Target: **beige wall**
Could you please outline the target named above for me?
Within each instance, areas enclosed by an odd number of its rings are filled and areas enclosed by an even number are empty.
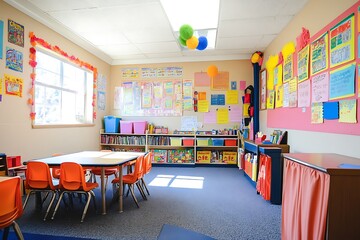
[[[140,69],[143,67],[183,67],[183,80],[194,80],[194,72],[206,72],[209,65],[213,64],[217,66],[219,71],[228,71],[229,75],[230,81],[237,81],[237,87],[239,90],[239,81],[242,80],[246,81],[247,85],[253,84],[253,72],[250,60],[238,60],[236,61],[225,61],[203,62],[172,63],[153,64],[141,65],[132,65],[112,66],[111,71],[111,77],[112,81],[111,86],[111,99],[113,99],[114,90],[115,86],[120,86],[122,82],[127,80],[121,78],[121,68],[136,67]],[[123,117],[124,120],[145,119],[149,122],[159,126],[163,126],[168,127],[170,131],[176,130],[180,130],[181,124],[181,117]],[[238,123],[233,123],[217,125],[218,124],[203,124],[203,127],[197,130],[209,130],[216,129],[233,128],[235,125],[240,126],[240,118]],[[194,90],[207,93],[207,100],[211,100],[211,93],[218,94],[222,94],[226,92],[222,91],[212,91],[207,87],[195,87]],[[203,123],[203,118],[204,114],[192,111],[184,111],[183,116],[197,116],[198,122]],[[121,111],[113,109],[113,102],[110,103],[113,115],[121,116]],[[239,102],[241,102],[241,96],[243,96],[243,91],[239,91]],[[213,106],[209,109],[214,109],[220,106]],[[242,107],[242,102],[237,105]]]
[[[23,160],[45,157],[57,152],[68,153],[83,150],[95,150],[99,149],[99,131],[102,127],[102,119],[105,114],[105,111],[97,111],[97,118],[94,126],[90,127],[57,128],[53,129],[32,129],[29,115],[30,109],[27,103],[28,93],[30,86],[30,68],[28,63],[28,59],[30,45],[28,35],[31,30],[37,37],[42,38],[52,45],[56,45],[69,54],[75,56],[84,61],[89,63],[98,68],[98,72],[105,75],[109,80],[110,74],[110,65],[100,60],[96,57],[50,29],[0,0],[0,18],[4,23],[4,51],[7,46],[14,48],[23,53],[24,61],[24,69],[22,73],[13,71],[5,68],[4,52],[3,59],[0,59],[0,78],[3,78],[4,73],[23,78],[24,82],[23,98],[3,94],[3,100],[0,104],[0,152],[4,152],[8,155],[21,155]],[[7,42],[7,24],[8,18],[16,22],[23,25],[25,29],[25,45],[23,48]],[[110,88],[108,82],[107,93]]]
[[[291,21],[277,38],[269,45],[265,51],[265,60],[267,60],[269,55],[274,55],[279,53],[284,45],[290,41],[294,41],[301,31],[302,27],[309,29],[311,36],[315,34],[346,10],[358,1],[352,0],[309,0],[302,11]],[[360,157],[360,153],[358,144],[360,141],[360,136],[314,132],[294,130],[287,129],[289,132],[289,143],[291,147],[291,152],[322,152],[337,153],[356,157]],[[274,130],[266,128],[267,116],[267,111],[260,111],[260,130],[268,134]]]

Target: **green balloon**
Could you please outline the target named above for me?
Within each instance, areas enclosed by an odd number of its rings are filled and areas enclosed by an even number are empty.
[[[179,36],[179,41],[182,46],[186,47],[186,40],[185,40]]]
[[[186,24],[185,24],[180,27],[180,36],[184,41],[185,39],[185,41],[189,39],[193,36],[193,32],[194,32],[192,27],[190,25]]]

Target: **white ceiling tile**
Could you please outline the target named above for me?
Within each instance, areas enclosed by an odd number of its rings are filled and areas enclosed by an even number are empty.
[[[262,37],[262,35],[255,35],[253,36],[234,37],[230,38],[221,38],[219,37],[217,41],[217,46],[216,44],[217,49],[242,49],[247,48],[247,47],[252,45],[257,46],[259,42]]]
[[[222,20],[243,19],[257,19],[258,17],[262,17],[275,16],[279,14],[281,10],[287,2],[286,0],[271,0],[273,1],[265,0],[226,0],[221,2],[221,7],[220,16]]]
[[[291,16],[279,16],[275,17],[269,17],[259,18],[255,20],[251,19],[235,20],[229,20],[221,21],[219,25],[219,29],[218,34],[219,37],[226,37],[247,36],[251,35],[272,34],[278,34],[287,24],[291,20]]]
[[[96,4],[91,0],[76,0],[78,1],[70,0],[60,0],[62,1],[56,0],[45,0],[47,1],[41,0],[27,0],[37,7],[47,12],[55,11],[72,10],[87,9],[96,7]]]
[[[146,54],[146,57],[151,58],[170,58],[181,57],[182,55],[183,54],[179,51],[180,52],[166,53],[154,53]]]
[[[124,44],[120,45],[102,45],[97,47],[100,49],[110,56],[119,55],[123,55],[130,54],[130,55],[142,53],[133,45],[131,44]]]
[[[138,49],[144,53],[157,53],[162,52],[167,53],[176,52],[180,52],[180,48],[178,44],[175,42],[155,42],[157,43],[153,43],[135,44],[136,45]]]
[[[117,31],[113,31],[103,30],[102,29],[96,32],[92,31],[86,32],[79,32],[80,35],[89,41],[93,44],[97,46],[102,45],[111,45],[122,44],[126,44],[130,43],[127,39],[121,32]]]
[[[141,59],[143,59],[147,57],[143,54],[126,54],[128,55],[120,54],[113,54],[114,59],[130,60]]]
[[[257,47],[258,47],[262,49],[264,49],[276,38],[276,34],[272,34],[268,35],[263,35],[259,42],[258,43]]]

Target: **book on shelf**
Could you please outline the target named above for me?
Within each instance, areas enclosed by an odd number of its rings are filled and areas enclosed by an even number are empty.
[[[270,141],[274,144],[287,144],[287,131],[278,130],[274,130],[274,132],[272,133],[270,137]]]

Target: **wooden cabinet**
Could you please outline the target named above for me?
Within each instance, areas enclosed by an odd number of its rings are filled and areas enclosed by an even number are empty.
[[[100,134],[100,145],[101,149],[108,149],[114,151],[152,151],[154,156],[153,164],[182,164],[186,165],[203,164],[217,164],[222,165],[235,166],[238,161],[238,157],[237,153],[239,145],[239,135],[229,135],[195,134],[197,133],[189,134],[178,133],[172,134],[151,134],[147,133],[143,134],[132,134],[110,133],[104,133],[103,130]]]
[[[146,151],[147,139],[146,135],[144,134],[132,134],[110,133],[100,133],[100,144],[101,150],[123,151]]]
[[[282,239],[360,239],[360,169],[360,159],[334,154],[308,153],[295,153],[291,154],[284,154],[284,176],[282,210]]]
[[[237,153],[239,145],[239,139],[238,135],[210,135],[200,134],[196,136],[196,140],[195,149],[197,158],[196,161],[197,164],[205,164],[236,165],[238,160]],[[210,158],[200,156],[210,155]]]

